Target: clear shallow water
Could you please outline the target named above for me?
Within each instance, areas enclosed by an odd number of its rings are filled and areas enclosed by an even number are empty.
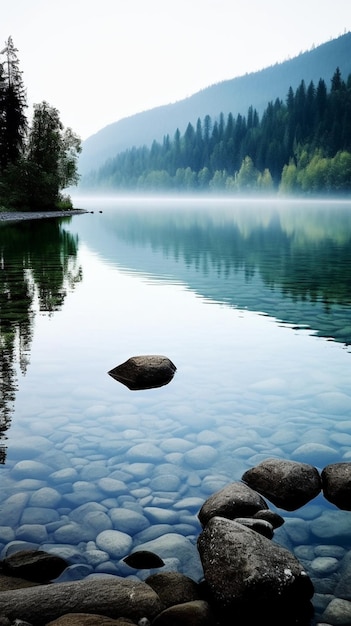
[[[62,220],[0,227],[2,255],[1,314],[3,450],[0,497],[0,545],[3,555],[23,541],[61,553],[74,563],[69,575],[79,577],[95,572],[110,572],[128,576],[136,574],[121,561],[134,547],[147,546],[169,560],[166,565],[198,579],[202,575],[195,548],[199,526],[196,515],[205,498],[263,459],[273,456],[311,463],[322,470],[325,464],[351,460],[351,416],[350,368],[351,318],[351,214],[347,204],[213,201],[148,201],[79,199],[75,205],[95,212]],[[287,521],[274,537],[297,554],[316,583],[318,611],[329,602],[340,577],[338,566],[351,548],[350,513],[338,510],[320,497],[293,514],[279,511]],[[135,354],[166,354],[178,368],[171,384],[154,390],[130,391],[107,375],[107,371]],[[314,558],[327,550],[337,562],[333,571]],[[330,531],[321,530],[324,520]]]

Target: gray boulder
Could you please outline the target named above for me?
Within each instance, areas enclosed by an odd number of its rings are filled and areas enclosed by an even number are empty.
[[[209,605],[206,601],[198,600],[172,606],[166,609],[158,615],[152,623],[152,626],[216,626],[217,622],[214,618]]]
[[[320,475],[318,471],[314,466],[304,463],[287,460],[283,460],[274,458],[270,458],[263,461],[255,467],[248,470],[243,474],[242,479],[245,483],[268,499],[276,506],[289,511],[295,510],[303,506],[315,497],[321,492],[322,484]]]
[[[198,547],[208,591],[218,609],[234,617],[240,614],[247,615],[246,623],[250,623],[248,616],[257,608],[261,616],[268,607],[271,613],[274,607],[284,606],[285,612],[288,606],[296,608],[304,605],[310,607],[310,600],[313,595],[313,584],[297,559],[290,552],[254,531],[234,521],[219,517],[213,517],[198,537]],[[287,619],[281,623],[289,623]]]
[[[242,482],[233,482],[209,497],[204,503],[199,511],[198,516],[200,522],[204,527],[212,517],[219,516],[231,519],[239,517],[253,517],[259,510],[268,510],[268,506],[262,497],[258,493]]]
[[[176,367],[168,357],[160,355],[143,355],[131,357],[128,360],[112,369],[108,373],[109,375],[126,386],[131,390],[140,390],[160,387],[169,383],[173,378],[176,371]]]
[[[166,572],[162,573],[157,573],[146,578],[145,583],[149,585],[158,595],[165,609],[166,608],[178,604],[182,604],[196,600],[201,600],[202,598],[199,584],[184,574],[177,572]]]
[[[273,529],[280,528],[278,527],[282,526],[285,522],[284,518],[277,513],[268,509],[266,510],[261,510],[254,514],[253,518],[267,521],[272,525]]]
[[[330,502],[342,510],[351,511],[351,463],[347,462],[342,462],[328,465],[323,469],[321,474],[323,495]]]
[[[126,618],[120,618],[116,620],[103,615],[99,615],[80,613],[70,613],[50,622],[45,626],[96,626],[97,624],[100,626],[135,626],[135,622]]]
[[[274,532],[273,527],[271,523],[265,520],[252,518],[236,518],[232,521],[239,523],[264,536],[269,539],[272,539]]]
[[[151,621],[163,609],[160,599],[150,586],[145,583],[115,576],[107,578],[91,579],[38,586],[10,591],[5,591],[0,594],[0,615],[11,620],[22,619],[39,626],[44,625],[68,613],[89,613],[114,618],[125,617],[137,622],[142,618],[146,617]]]
[[[21,550],[4,558],[1,564],[3,573],[8,576],[12,576],[39,583],[49,582],[57,577],[68,567],[69,563],[59,556],[39,550]]]

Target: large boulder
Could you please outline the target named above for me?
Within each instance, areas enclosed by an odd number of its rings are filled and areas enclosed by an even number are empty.
[[[101,615],[116,619],[120,617],[125,617],[137,622],[145,617],[152,621],[163,609],[160,599],[153,589],[145,583],[115,576],[107,578],[85,579],[85,580],[55,584],[43,585],[10,591],[0,592],[0,615],[11,620],[20,619],[41,626],[66,614],[79,612]]]
[[[323,469],[321,474],[323,495],[330,502],[339,508],[343,510],[351,511],[351,463],[347,462],[342,462],[328,465]]]
[[[286,549],[237,522],[222,517],[213,517],[198,537],[198,547],[203,567],[205,580],[209,595],[219,611],[229,615],[233,618],[240,615],[246,615],[246,623],[250,623],[249,616],[257,608],[261,616],[268,609],[272,612],[274,608],[280,607],[296,609],[302,606],[310,607],[310,600],[313,595],[313,584],[297,559]],[[284,624],[289,622],[282,620]]]
[[[179,572],[165,572],[151,575],[145,580],[145,583],[152,587],[159,596],[163,606],[167,608],[173,605],[187,603],[196,600],[201,600],[202,598],[199,584],[189,577]]]
[[[176,367],[168,357],[160,355],[143,355],[131,357],[128,360],[112,369],[108,373],[109,375],[126,386],[131,390],[140,390],[160,387],[169,383],[173,378],[176,371]]]
[[[295,510],[303,506],[315,497],[321,492],[322,484],[320,475],[318,471],[314,466],[304,463],[274,458],[270,458],[263,461],[253,468],[249,469],[243,474],[242,479],[245,483],[268,499],[276,506],[289,511]]]
[[[259,510],[268,510],[268,506],[262,497],[258,493],[242,482],[233,482],[209,497],[204,503],[199,511],[198,516],[200,522],[204,527],[210,519],[215,516],[219,516],[231,519],[243,517],[252,518]]]
[[[68,567],[69,563],[59,556],[39,550],[21,550],[4,558],[1,564],[3,573],[8,576],[12,576],[39,583],[49,582],[57,577]]]
[[[152,626],[217,626],[218,622],[216,620],[207,601],[197,600],[169,607],[159,614],[152,623]]]

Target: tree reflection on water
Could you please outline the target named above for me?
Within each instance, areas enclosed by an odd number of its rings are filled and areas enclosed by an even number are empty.
[[[0,225],[0,463],[4,464],[6,457],[6,433],[10,424],[16,395],[18,369],[25,375],[30,359],[30,348],[33,335],[33,324],[37,311],[51,315],[62,308],[67,292],[74,289],[75,285],[82,280],[82,269],[77,263],[78,238],[64,230],[64,223],[72,218],[47,219]]]

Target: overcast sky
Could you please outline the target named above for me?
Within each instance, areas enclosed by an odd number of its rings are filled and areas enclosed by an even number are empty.
[[[31,112],[33,104],[45,100],[60,111],[63,124],[71,127],[83,140],[108,124],[141,111],[182,99],[212,84],[258,70],[289,58],[351,30],[351,0],[296,0],[285,2],[281,0],[10,0],[1,7],[1,32],[0,47],[11,35],[17,49]]]

